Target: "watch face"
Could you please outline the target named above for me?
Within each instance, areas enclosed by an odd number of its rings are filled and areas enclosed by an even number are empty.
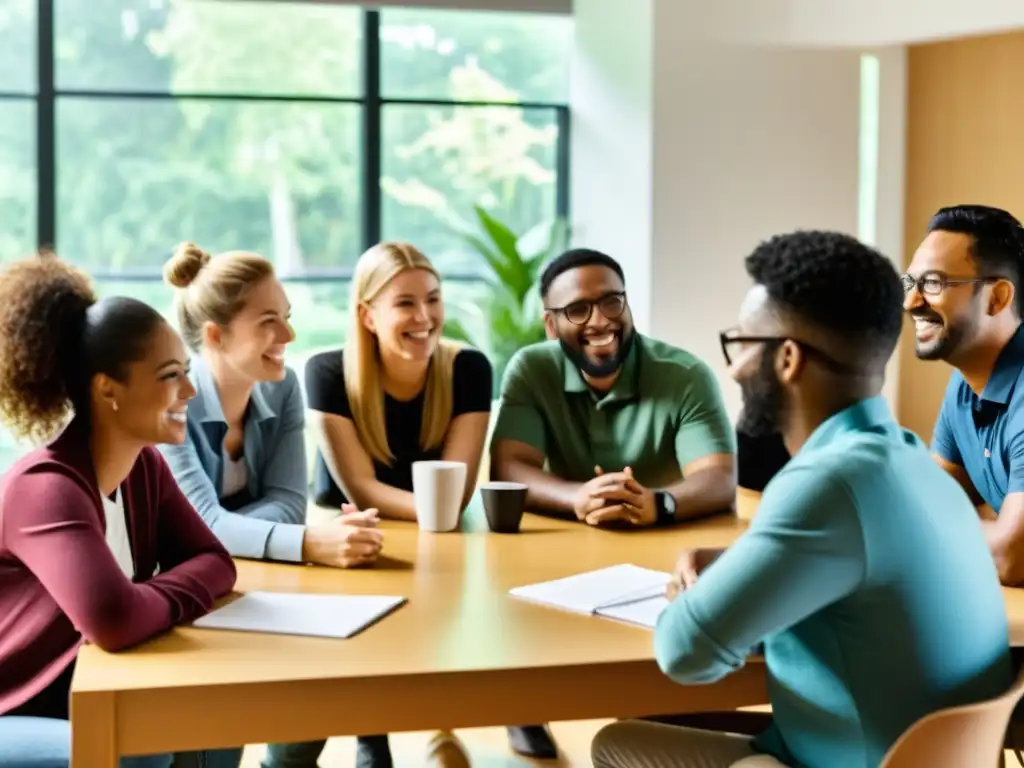
[[[661,506],[666,516],[675,516],[675,499],[670,493],[663,491],[658,493],[661,502]]]

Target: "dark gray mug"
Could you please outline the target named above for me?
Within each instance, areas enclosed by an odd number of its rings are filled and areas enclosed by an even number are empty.
[[[519,483],[496,481],[492,481],[481,484],[480,489],[486,517],[490,530],[497,533],[518,533],[525,508],[527,485]]]

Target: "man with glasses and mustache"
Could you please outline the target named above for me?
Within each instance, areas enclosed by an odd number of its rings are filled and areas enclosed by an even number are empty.
[[[574,518],[592,525],[643,527],[662,525],[732,508],[735,500],[735,437],[716,379],[708,366],[688,352],[635,332],[620,265],[610,256],[590,249],[573,249],[549,262],[539,280],[549,340],[520,350],[509,363],[503,378],[501,399],[491,444],[492,478],[527,484],[529,509]]]
[[[1005,210],[979,205],[962,205],[940,209],[928,224],[928,231],[903,278],[904,307],[914,321],[917,358],[928,360],[944,360],[955,368],[947,388],[933,435],[932,451],[939,464],[961,484],[978,507],[981,524],[1002,582],[1015,587],[1024,583],[1024,385],[1024,334],[1021,330],[1024,296],[1020,282],[1024,265],[1024,232],[1019,221]]]
[[[1012,684],[1007,622],[1000,586],[970,501],[959,485],[934,463],[924,442],[898,425],[881,394],[886,365],[902,330],[901,281],[888,259],[848,235],[828,232],[799,232],[768,239],[745,260],[753,284],[742,304],[738,328],[722,336],[730,371],[743,392],[743,422],[754,432],[779,430],[792,457],[767,485],[750,528],[726,551],[685,553],[654,633],[654,652],[660,668],[675,681],[688,685],[715,682],[743,665],[751,650],[763,641],[772,714],[772,725],[755,737],[626,720],[606,727],[596,735],[592,751],[595,768],[708,768],[789,766],[876,767],[904,730],[931,711],[999,696]]]

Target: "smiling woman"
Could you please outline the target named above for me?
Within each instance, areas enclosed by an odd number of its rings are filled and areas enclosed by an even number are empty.
[[[134,299],[117,296],[98,301],[88,277],[50,254],[9,265],[0,277],[0,417],[15,434],[41,440],[57,437],[16,463],[0,482],[0,615],[13,619],[0,624],[0,765],[27,765],[41,754],[66,762],[69,747],[68,716],[69,688],[78,647],[87,640],[110,652],[126,648],[202,615],[235,584],[233,562],[184,497],[153,444],[182,442],[186,437],[182,416],[195,391],[185,374],[187,353],[180,338],[155,309]],[[169,766],[171,755],[144,757],[146,768]]]

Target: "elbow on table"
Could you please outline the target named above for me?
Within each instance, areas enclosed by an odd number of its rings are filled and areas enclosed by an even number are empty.
[[[729,674],[732,669],[707,659],[700,659],[695,656],[676,655],[669,657],[658,657],[657,661],[660,669],[668,677],[675,682],[684,685],[711,684],[718,682]]]
[[[1017,587],[1024,586],[1024,557],[1017,553],[1016,549],[1010,549],[995,554],[994,559],[999,578],[1001,584],[1008,587]]]
[[[88,619],[80,629],[85,639],[105,651],[112,653],[128,649],[148,639],[149,635],[140,635],[138,628],[139,615],[135,615],[137,609],[133,602],[117,597],[97,600],[88,610]],[[170,610],[168,605],[166,619],[162,624],[164,630],[169,629],[171,625]]]
[[[237,581],[237,568],[233,559],[225,549],[218,552],[212,553],[213,564],[210,569],[210,577],[211,591],[215,598],[223,597],[232,591]]]
[[[701,652],[695,643],[687,642],[681,638],[666,639],[663,635],[656,633],[654,642],[655,658],[660,670],[674,682],[685,685],[704,684],[711,684],[719,681],[733,671],[734,667],[723,662],[713,653]]]

